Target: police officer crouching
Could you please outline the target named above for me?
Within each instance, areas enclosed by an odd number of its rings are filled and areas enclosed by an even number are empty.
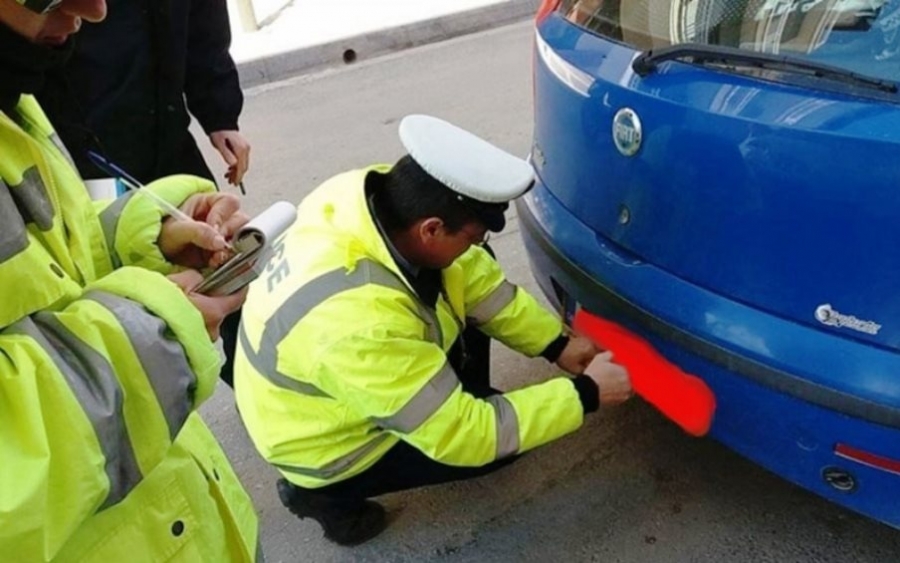
[[[330,541],[350,546],[373,538],[386,527],[384,508],[370,499],[385,493],[485,475],[515,460],[517,455],[575,431],[600,404],[617,404],[632,395],[628,374],[585,338],[567,335],[560,319],[523,290],[506,281],[500,267],[483,244],[489,231],[501,231],[509,201],[523,194],[535,181],[530,165],[475,136],[437,118],[415,115],[401,120],[400,137],[409,154],[392,166],[378,165],[341,174],[325,182],[300,203],[298,217],[269,267],[271,275],[254,283],[246,302],[235,368],[237,404],[258,451],[284,475],[278,485],[280,499],[296,516],[317,519]],[[492,389],[488,378],[488,336],[528,356],[543,356],[574,376],[558,377],[508,394]]]

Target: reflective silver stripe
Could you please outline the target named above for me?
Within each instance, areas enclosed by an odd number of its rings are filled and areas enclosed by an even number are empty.
[[[384,418],[371,418],[373,423],[383,428],[405,434],[412,433],[445,403],[460,384],[457,375],[448,362],[442,367],[423,388],[394,415]]]
[[[29,243],[26,228],[16,204],[6,183],[0,180],[0,262],[4,262],[26,249]]]
[[[116,233],[119,221],[126,205],[135,194],[135,191],[130,191],[112,201],[100,214],[99,217],[106,242],[109,254],[115,268],[121,267],[122,263],[115,248]]]
[[[519,427],[517,415],[514,408],[508,399],[500,395],[493,395],[484,399],[494,407],[495,411],[497,431],[497,446],[496,459],[501,459],[517,453],[520,447],[519,436]]]
[[[331,397],[327,394],[311,384],[302,382],[296,379],[290,377],[278,371],[275,366],[274,357],[265,361],[261,354],[254,352],[245,331],[243,324],[242,322],[239,329],[239,335],[240,345],[244,351],[248,360],[256,372],[260,374],[276,387],[296,392],[304,395],[324,397]]]
[[[66,147],[57,133],[53,131],[53,133],[50,137],[51,142],[52,142],[72,167],[73,169],[77,169],[74,161],[70,153]]]
[[[484,324],[491,320],[505,307],[514,301],[516,294],[517,286],[505,280],[484,299],[467,312],[467,321],[476,326]]]
[[[399,277],[385,267],[373,261],[365,259],[359,261],[352,272],[348,273],[342,268],[324,274],[304,285],[288,298],[267,322],[261,338],[259,351],[255,353],[242,331],[241,346],[255,370],[275,385],[306,394],[328,397],[327,394],[310,384],[300,382],[277,371],[277,346],[296,325],[314,308],[331,297],[344,291],[372,284],[380,285],[405,293],[417,307],[420,318],[426,323],[431,341],[441,346],[443,335],[436,315],[421,304]]]
[[[442,337],[440,327],[435,315],[423,306],[398,276],[382,265],[366,258],[357,262],[355,269],[349,273],[342,268],[324,274],[301,287],[281,306],[276,314],[266,324],[263,340],[269,339],[276,344],[281,341],[292,328],[316,306],[338,293],[370,284],[380,285],[407,294],[417,306],[419,315],[429,328],[430,340],[440,345]]]
[[[168,424],[170,437],[174,440],[190,414],[197,383],[196,376],[190,366],[180,343],[169,338],[167,324],[161,319],[149,313],[138,303],[112,294],[96,292],[89,292],[85,297],[101,304],[113,314],[124,329],[154,392]]]
[[[387,433],[381,433],[375,437],[369,442],[352,452],[333,461],[318,469],[284,465],[280,464],[275,464],[276,467],[284,471],[319,479],[326,480],[333,478],[343,473],[351,468],[356,463],[375,449],[379,445],[390,437],[391,435]]]
[[[37,167],[34,166],[24,172],[22,182],[18,185],[12,186],[10,192],[26,224],[32,222],[36,224],[41,231],[48,231],[53,227],[54,209],[46,188]]]
[[[139,482],[142,478],[128,435],[123,413],[123,393],[112,367],[106,359],[72,333],[50,313],[37,313],[33,318],[26,318],[10,326],[6,332],[28,335],[44,349],[66,381],[93,428],[105,459],[105,471],[111,487],[98,511],[120,502]]]

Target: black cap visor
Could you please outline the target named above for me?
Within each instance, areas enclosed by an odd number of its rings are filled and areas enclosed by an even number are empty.
[[[496,232],[502,231],[506,224],[505,213],[509,206],[509,203],[486,203],[460,196],[460,201],[474,213],[480,221],[486,226],[489,231]]]

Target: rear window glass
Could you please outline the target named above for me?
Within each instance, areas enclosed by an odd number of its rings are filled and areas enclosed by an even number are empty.
[[[839,67],[865,75],[897,81],[900,75],[900,0],[563,0],[557,10],[568,20],[595,33],[643,50],[685,43],[720,45],[753,51],[796,56]]]

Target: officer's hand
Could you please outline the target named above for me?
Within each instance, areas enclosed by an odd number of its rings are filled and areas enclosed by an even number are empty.
[[[597,354],[603,352],[591,340],[582,336],[571,335],[567,345],[563,350],[556,362],[559,367],[568,372],[574,374],[582,374],[587,367]]]
[[[244,175],[249,168],[250,144],[240,132],[235,130],[223,130],[210,133],[210,139],[212,144],[219,151],[229,168],[226,177],[231,185],[238,185],[242,180]]]
[[[196,194],[187,199],[182,205],[181,209],[190,216],[206,223],[216,229],[225,239],[230,240],[240,228],[244,226],[250,219],[241,209],[241,201],[236,195],[218,192]]]
[[[234,195],[216,192],[195,194],[190,197],[182,204],[181,210],[196,221],[184,221],[170,216],[164,221],[158,243],[161,250],[168,260],[179,265],[196,269],[219,266],[231,255],[226,240],[231,238],[238,229],[248,222],[249,218],[240,209],[240,200]]]
[[[611,361],[612,353],[608,351],[597,355],[584,370],[584,374],[592,378],[598,386],[600,404],[606,406],[619,404],[627,400],[633,395],[633,391],[627,370],[622,366]]]
[[[246,297],[248,286],[230,296],[212,297],[190,291],[202,281],[203,276],[195,270],[186,270],[179,273],[169,275],[168,278],[181,288],[189,299],[200,312],[203,317],[211,341],[217,340],[219,336],[219,328],[224,318],[241,307]]]

